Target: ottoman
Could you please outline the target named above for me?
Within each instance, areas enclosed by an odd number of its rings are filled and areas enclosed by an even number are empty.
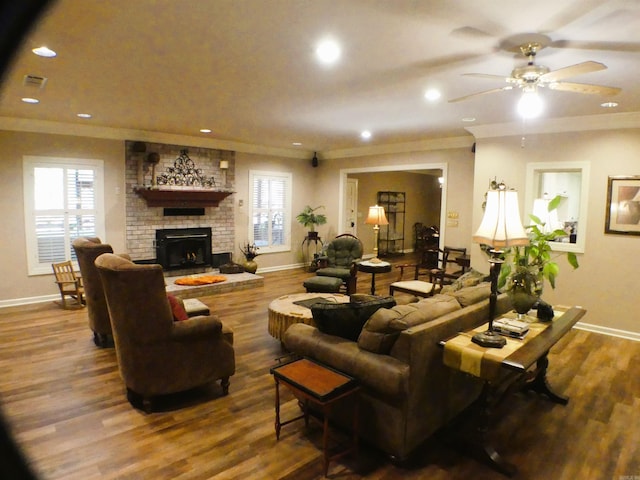
[[[320,276],[316,276],[308,279],[303,282],[303,286],[304,286],[307,292],[332,293],[338,293],[343,283],[342,279],[335,277]]]

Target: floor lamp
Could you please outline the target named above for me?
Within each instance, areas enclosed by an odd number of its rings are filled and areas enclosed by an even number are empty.
[[[379,235],[380,225],[388,225],[389,223],[386,217],[384,209],[382,206],[375,205],[369,207],[369,212],[364,224],[374,225],[373,229],[374,231],[374,259],[377,259],[378,253],[378,239]]]
[[[496,348],[502,348],[506,343],[506,339],[493,330],[493,322],[495,314],[497,298],[497,285],[499,273],[503,262],[501,256],[505,247],[529,245],[529,239],[521,223],[518,202],[517,190],[507,190],[502,182],[496,189],[488,191],[486,205],[481,225],[473,237],[473,242],[490,246],[490,268],[491,290],[489,308],[489,326],[487,331],[475,334],[472,338],[473,342],[483,347]]]

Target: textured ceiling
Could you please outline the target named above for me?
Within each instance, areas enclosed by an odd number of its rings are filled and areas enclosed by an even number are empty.
[[[514,90],[476,97],[454,104],[446,100],[505,85],[496,79],[462,76],[471,72],[508,76],[514,67],[527,62],[514,52],[514,45],[531,37],[548,43],[535,60],[553,70],[589,60],[605,63],[609,69],[577,76],[569,81],[621,87],[623,92],[612,98],[620,104],[614,111],[599,107],[608,97],[544,90],[545,119],[640,110],[640,3],[636,0],[534,0],[392,0],[64,0],[54,3],[25,41],[1,87],[0,116],[188,135],[275,147],[293,148],[291,142],[301,142],[305,151],[327,151],[365,145],[358,133],[365,128],[374,134],[369,144],[375,145],[468,135],[462,117],[476,117],[475,126],[518,121],[514,108],[520,93]],[[328,34],[343,44],[341,62],[329,68],[317,65],[314,56],[315,43]],[[49,78],[43,90],[22,85],[26,73]],[[31,54],[31,48],[45,44],[59,53],[55,59],[44,59]],[[431,104],[422,97],[428,86],[442,89],[441,101]],[[19,100],[25,96],[37,96],[42,103],[28,106]],[[94,118],[84,121],[75,116],[80,112],[90,112]],[[199,134],[200,128],[211,128],[212,134]]]

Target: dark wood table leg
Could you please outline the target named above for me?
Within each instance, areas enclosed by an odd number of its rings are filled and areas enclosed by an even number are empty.
[[[276,376],[275,379],[275,425],[276,437],[278,441],[281,429],[280,416],[280,403],[279,386],[279,382]]]
[[[517,467],[506,461],[488,441],[488,435],[492,422],[493,407],[498,399],[496,396],[497,392],[489,382],[486,382],[480,396],[476,402],[472,419],[472,428],[469,436],[459,438],[460,446],[464,452],[482,462],[487,464],[504,475],[511,477],[517,473]]]
[[[375,272],[374,272],[370,274],[372,275],[371,285],[371,295],[375,295],[376,293],[375,294],[376,289],[375,284]]]
[[[325,405],[323,409],[323,413],[324,417],[323,422],[323,438],[324,468],[324,476],[326,477],[328,473],[328,468],[331,457],[330,457],[328,449],[328,441],[329,423],[329,419],[330,405]]]
[[[552,402],[564,405],[568,405],[569,398],[553,392],[547,380],[546,374],[549,362],[547,355],[547,353],[537,361],[537,373],[533,380],[526,385],[526,389],[535,391],[537,393],[547,396]]]

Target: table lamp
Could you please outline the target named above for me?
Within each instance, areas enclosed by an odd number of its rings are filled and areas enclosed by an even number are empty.
[[[506,343],[506,339],[493,330],[493,321],[495,314],[497,298],[497,283],[499,274],[503,261],[500,257],[503,252],[502,248],[507,247],[529,245],[529,239],[521,223],[519,211],[517,191],[513,190],[507,190],[504,184],[500,183],[495,190],[488,190],[486,205],[481,224],[473,238],[473,242],[490,246],[490,268],[491,290],[489,306],[489,323],[488,330],[474,335],[472,341],[480,346],[492,348],[502,348]]]
[[[374,258],[377,258],[378,254],[378,240],[380,225],[388,225],[389,223],[386,217],[384,209],[382,206],[375,205],[369,207],[368,215],[364,223],[374,225],[373,229],[374,231]]]

